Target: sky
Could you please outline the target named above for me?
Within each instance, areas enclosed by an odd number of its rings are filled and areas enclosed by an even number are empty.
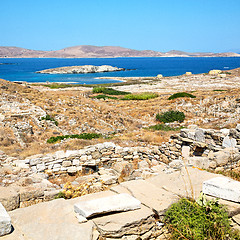
[[[0,46],[14,46],[37,50],[58,50],[67,47],[81,45],[110,46],[118,46],[140,50],[152,50],[164,52],[172,50],[178,50],[190,52],[220,52],[232,50],[240,52],[240,0],[0,0]]]

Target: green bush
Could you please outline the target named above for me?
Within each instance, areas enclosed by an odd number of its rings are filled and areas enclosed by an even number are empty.
[[[90,98],[101,99],[105,99],[103,100],[108,99],[116,99],[114,100],[119,99],[117,97],[113,97],[103,94],[105,95],[101,94],[102,95],[98,95]]]
[[[111,95],[126,95],[131,93],[129,92],[127,92],[115,90],[111,88],[101,87],[94,87],[93,89],[93,93],[101,93]]]
[[[218,204],[218,202],[214,201],[206,201],[206,203],[201,205],[187,199],[181,199],[180,201],[172,205],[166,212],[164,221],[169,230],[171,234],[171,239],[179,239],[204,240],[208,239],[215,240],[236,239],[240,239],[240,235],[237,233],[232,231],[230,226],[230,222],[228,218],[228,214],[223,206]]]
[[[185,114],[183,112],[170,110],[171,111],[169,111],[159,114],[156,115],[156,120],[157,120],[164,123],[175,122],[173,121],[183,122],[185,118]]]
[[[138,94],[131,94],[127,95],[120,99],[123,100],[146,100],[158,97],[158,94],[154,93],[142,93]]]
[[[42,120],[49,120],[53,122],[54,122],[55,125],[58,126],[58,123],[54,118],[47,114],[46,117],[44,117],[40,118],[40,122]]]
[[[184,127],[181,127],[173,128],[167,125],[163,124],[158,124],[156,125],[151,126],[148,128],[153,130],[168,131],[178,131]]]
[[[93,133],[82,133],[82,134],[66,135],[58,136],[49,138],[47,141],[47,143],[54,143],[60,140],[71,138],[81,139],[85,139],[90,140],[94,138],[99,138],[103,136],[101,134]]]
[[[183,92],[178,92],[180,93],[176,93],[172,95],[167,99],[170,100],[183,97],[195,98],[197,97],[189,93]]]

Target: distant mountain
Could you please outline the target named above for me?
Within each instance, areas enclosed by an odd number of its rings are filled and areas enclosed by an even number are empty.
[[[65,48],[60,50],[52,51],[43,51],[33,50],[16,47],[0,47],[0,58],[104,58],[127,57],[240,57],[240,54],[235,53],[231,52],[221,53],[189,53],[181,51],[173,50],[166,53],[149,50],[141,50],[143,51],[114,46],[101,46],[79,45],[81,46],[76,46]]]

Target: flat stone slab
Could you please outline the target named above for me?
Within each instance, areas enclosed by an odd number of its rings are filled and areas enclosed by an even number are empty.
[[[95,218],[92,220],[95,224],[97,226],[97,230],[100,232],[103,237],[116,238],[120,238],[125,235],[129,236],[130,235],[139,235],[144,234],[144,233],[149,231],[155,224],[155,220],[153,217],[154,213],[148,208],[142,205],[141,208],[134,211],[123,212],[116,214],[103,216]]]
[[[10,233],[11,231],[11,219],[9,215],[1,203],[0,204],[0,236],[3,236]]]
[[[102,214],[113,212],[120,212],[124,211],[135,210],[140,208],[141,202],[135,198],[128,194],[124,193],[122,194],[118,194],[111,196],[84,201],[77,202],[74,206],[74,211],[87,218],[97,215]]]
[[[155,210],[161,215],[169,208],[171,204],[179,200],[178,196],[161,188],[154,185],[150,183],[145,180],[134,180],[130,181],[124,182],[119,185],[115,187],[112,187],[111,190],[118,193],[127,193],[132,194],[132,196],[140,200],[143,204],[151,209]]]
[[[43,240],[47,239],[56,240],[67,240],[65,239],[78,240],[80,239],[85,240],[92,240],[92,235],[94,224],[91,220],[86,223],[79,224],[77,219],[73,210],[73,205],[67,200],[62,199],[58,199],[48,202],[41,203],[29,207],[17,209],[13,211],[9,212],[12,222],[14,229],[13,233],[2,237],[1,240],[14,240],[18,239],[29,240]]]
[[[203,184],[202,189],[203,193],[216,197],[232,201],[236,202],[240,202],[240,182],[224,177],[217,177],[203,182]]]
[[[201,170],[191,167],[187,167],[187,172],[185,168],[182,168],[181,171],[173,171],[172,173],[168,173],[162,170],[159,171],[159,175],[148,179],[146,181],[150,183],[151,183],[159,188],[162,188],[181,197],[192,197],[192,191],[194,196],[193,197],[198,198],[199,195],[202,190],[202,183],[205,181],[215,177],[218,177],[220,175]]]

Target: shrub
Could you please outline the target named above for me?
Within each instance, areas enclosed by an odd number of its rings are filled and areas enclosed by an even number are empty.
[[[157,120],[164,123],[175,122],[173,121],[183,122],[185,118],[185,114],[183,112],[170,110],[171,111],[169,111],[159,114],[156,115],[156,120]]]
[[[105,99],[103,100],[108,99],[116,99],[114,100],[119,99],[117,97],[113,97],[103,94],[105,95],[101,94],[102,95],[98,95],[90,98],[101,99]]]
[[[195,98],[197,97],[189,93],[183,92],[178,92],[180,93],[176,93],[172,95],[167,99],[170,100],[183,97]]]
[[[99,87],[94,87],[93,89],[93,93],[101,93],[111,95],[126,95],[131,93],[129,92],[119,91],[111,88]]]
[[[82,134],[66,135],[58,136],[49,138],[47,141],[47,143],[54,143],[60,140],[68,139],[68,138],[85,139],[90,140],[94,138],[99,138],[103,136],[101,134],[93,133],[82,133]]]
[[[123,100],[146,100],[158,97],[158,94],[154,93],[142,93],[138,94],[131,94],[127,95],[120,99]]]
[[[184,127],[181,127],[173,128],[167,125],[163,124],[158,124],[156,125],[151,126],[148,128],[154,130],[169,131],[178,131]]]
[[[44,117],[40,118],[40,122],[42,120],[49,120],[53,122],[54,122],[55,125],[58,126],[58,123],[54,118],[47,114],[46,117]]]
[[[171,239],[196,239],[201,240],[210,239],[214,240],[235,239],[240,239],[240,235],[237,233],[235,233],[231,230],[230,223],[227,212],[223,206],[218,204],[218,202],[214,201],[207,201],[200,205],[193,201],[186,199],[181,199],[180,201],[172,205],[166,212],[164,220],[171,234]]]

